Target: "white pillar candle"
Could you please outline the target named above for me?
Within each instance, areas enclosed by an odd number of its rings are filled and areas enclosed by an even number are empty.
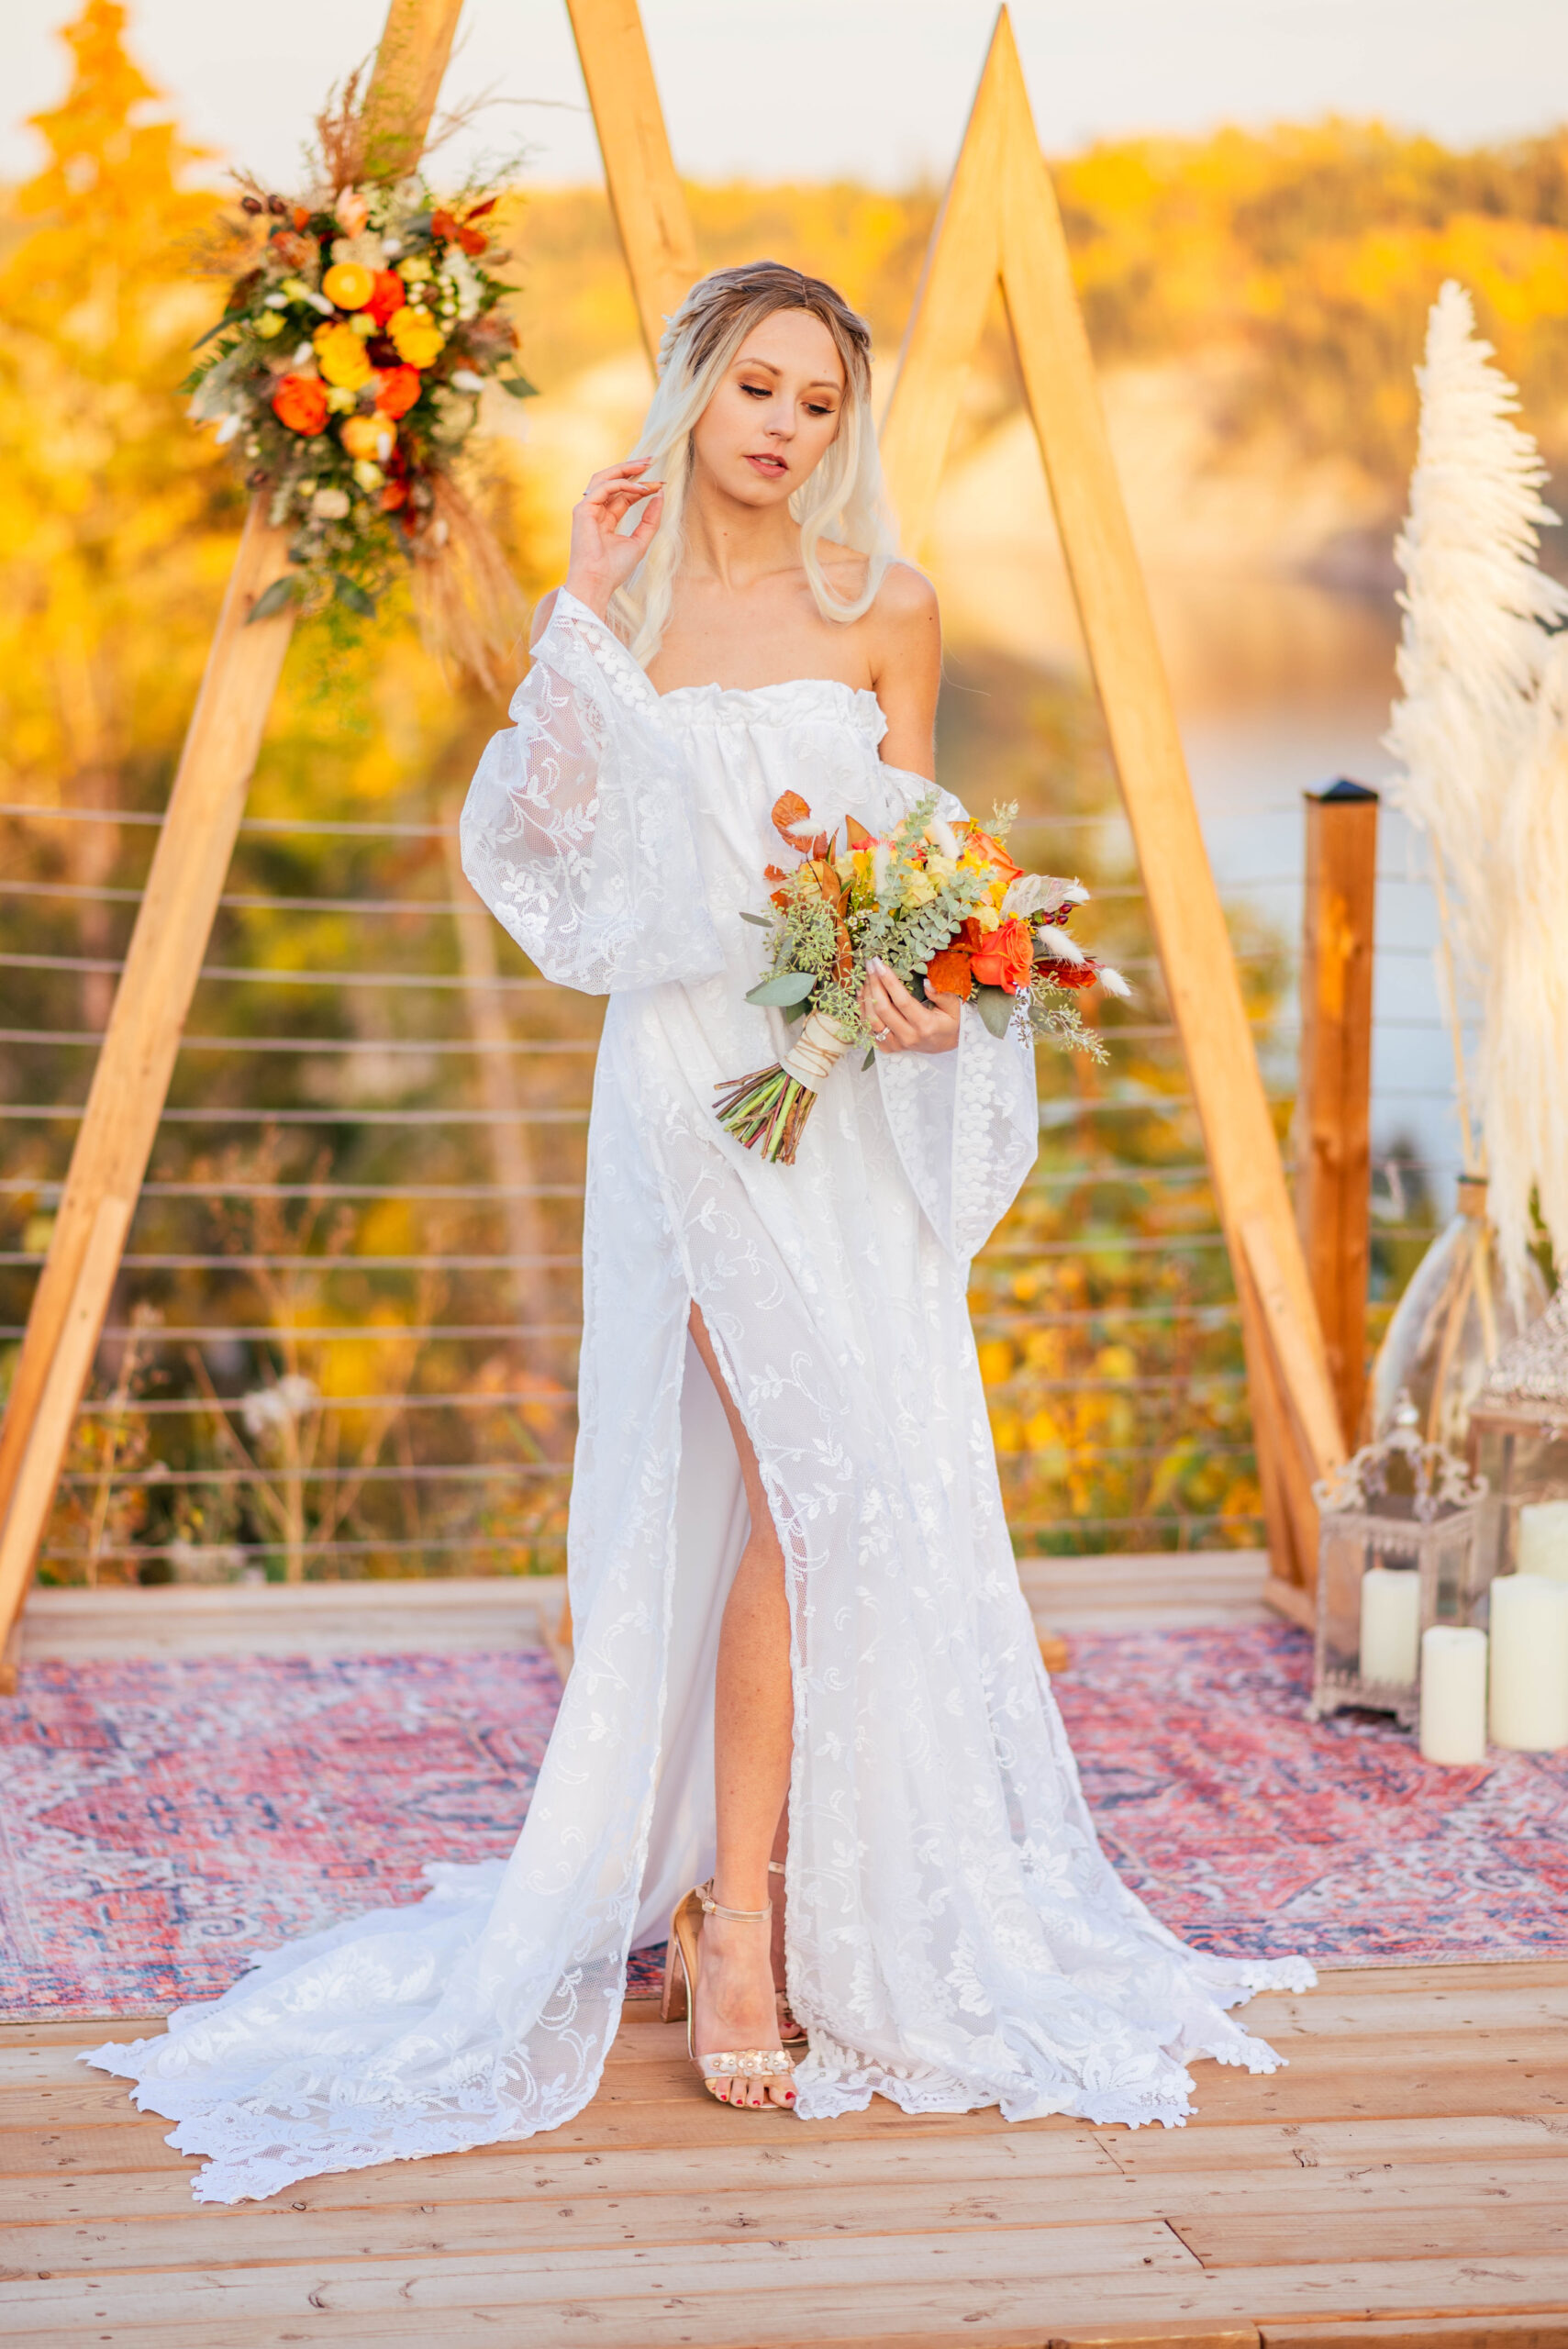
[[[1517,1570],[1518,1574],[1547,1575],[1568,1581],[1568,1498],[1520,1506],[1518,1516]]]
[[[1568,1746],[1568,1584],[1542,1575],[1518,1575],[1496,1578],[1491,1585],[1489,1698],[1490,1735],[1494,1743],[1518,1751],[1548,1752]]]
[[[1402,1688],[1416,1684],[1418,1664],[1419,1577],[1416,1570],[1373,1568],[1363,1574],[1361,1588],[1360,1645],[1360,1674],[1362,1680]]]
[[[1486,1740],[1487,1639],[1483,1631],[1451,1625],[1432,1625],[1421,1635],[1419,1747],[1424,1761],[1451,1765],[1479,1763],[1485,1759]]]

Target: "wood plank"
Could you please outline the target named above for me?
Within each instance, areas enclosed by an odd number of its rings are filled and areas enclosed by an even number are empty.
[[[1260,2332],[1261,2349],[1568,2349],[1568,2314],[1558,2316],[1520,2316],[1491,2315],[1451,2317],[1422,2315],[1387,2319],[1351,2319],[1342,2322],[1269,2321]]]
[[[353,2178],[342,2179],[335,2208],[320,2197],[306,2210],[292,2188],[268,2205],[227,2209],[175,2203],[167,2212],[94,2210],[0,2224],[0,2275],[91,2273],[200,2265],[205,2270],[305,2259],[440,2258],[511,2250],[524,2254],[629,2244],[655,2249],[769,2237],[795,2242],[911,2235],[951,2240],[973,2232],[1168,2222],[1206,2266],[1265,2264],[1256,2243],[1287,2243],[1279,2265],[1333,2255],[1551,2250],[1568,2240],[1568,2161],[1520,2163],[1492,2169],[1467,2164],[1269,2171],[1250,2178],[1229,2170],[1137,2181],[1116,2173],[1049,2181],[1056,2191],[1042,2198],[1040,2178],[1022,2174],[959,2176],[943,2159],[877,2184],[845,2163],[829,2181],[800,2182],[784,2157],[741,2187],[728,2181],[706,2189],[645,2161],[639,2177],[616,2188],[530,2179],[526,2164],[512,2163],[512,2193],[480,2198],[454,2176],[445,2194],[403,2165],[393,2165],[402,2199],[369,2209],[352,2205]],[[178,2180],[155,2181],[172,2203]]]
[[[1445,2256],[1485,2260],[1494,2256],[1556,2254],[1562,2262],[1562,2279],[1568,2288],[1568,2198],[1559,2178],[1547,2199],[1465,2205],[1458,2199],[1437,2210],[1397,2207],[1380,2195],[1376,2209],[1334,2208],[1331,2229],[1321,2208],[1289,2215],[1249,2209],[1244,2197],[1237,2195],[1234,2208],[1188,2216],[1184,2210],[1173,2212],[1169,2223],[1207,2268],[1303,2266],[1315,2259],[1413,2259]]]
[[[414,2168],[405,2163],[302,2181],[285,2190],[290,2211],[367,2210],[416,2205],[429,2211],[544,2196],[577,2203],[653,2192],[742,2193],[774,2185],[833,2185],[841,2191],[940,2177],[957,2190],[1001,2181],[1030,2193],[1091,2178],[1113,2180],[1125,2174],[1086,2131],[1068,2135],[1027,2134],[904,2146],[895,2140],[839,2142],[815,2133],[800,2143],[662,2147],[654,2163],[643,2152],[558,2153],[550,2135],[511,2145],[429,2157]],[[97,2169],[88,2157],[70,2164],[40,2160],[36,2169],[14,2174],[6,2189],[6,2209],[13,2218],[179,2217],[195,2209],[189,2189],[195,2164],[173,2154],[166,2166],[154,2170]]]
[[[1340,781],[1322,794],[1306,794],[1307,849],[1300,994],[1300,1071],[1296,1118],[1297,1219],[1347,1449],[1357,1442],[1366,1380],[1366,1310],[1370,1250],[1370,1114],[1378,796],[1359,784]]]
[[[824,2268],[823,2255],[767,2244],[727,2248],[701,2272],[665,2259],[646,2264],[636,2293],[604,2292],[602,2266],[557,2271],[554,2299],[501,2291],[521,2278],[478,2271],[462,2278],[463,2298],[435,2292],[461,2279],[392,2266],[376,2279],[373,2308],[342,2278],[318,2267],[264,2272],[265,2297],[295,2299],[281,2311],[217,2278],[139,2277],[132,2299],[116,2278],[77,2288],[55,2315],[22,2296],[48,2286],[5,2287],[8,2349],[79,2349],[84,2339],[105,2349],[308,2349],[320,2343],[441,2340],[449,2309],[468,2326],[506,2323],[524,2306],[552,2312],[562,2341],[582,2332],[609,2349],[766,2349],[806,2342],[862,2343],[905,2335],[930,2343],[1030,2337],[1039,2344],[1081,2338],[1094,2324],[1157,2327],[1251,2318],[1261,2332],[1285,2321],[1421,2313],[1559,2313],[1563,2278],[1562,2261],[1489,2262],[1479,2285],[1474,2263],[1427,2261],[1182,2275],[1152,2266],[1097,2275],[961,2276],[936,2253],[926,2274],[903,2280]],[[1477,2289],[1487,2292],[1491,2309],[1477,2309]]]
[[[1332,2117],[1304,2123],[1217,2122],[1199,2117],[1179,2132],[1099,2132],[1096,2139],[1119,2169],[1130,2176],[1162,2177],[1229,2168],[1251,2172],[1270,2167],[1311,2169],[1323,2165],[1447,2163],[1451,2160],[1484,2163],[1568,2156],[1568,2121],[1547,2117],[1491,2114],[1355,2120]]]
[[[105,2313],[112,2321],[187,2323],[237,2303],[261,2315],[285,2315],[312,2307],[364,2314],[414,2306],[431,2311],[478,2306],[539,2310],[585,2296],[599,2303],[644,2299],[651,2290],[668,2298],[762,2290],[775,2296],[795,2279],[887,2292],[940,2286],[954,2274],[1002,2284],[1027,2284],[1038,2277],[1159,2280],[1166,2291],[1201,2272],[1197,2261],[1162,2223],[996,2231],[947,2245],[899,2236],[802,2244],[757,2237],[651,2254],[638,2247],[604,2246],[587,2262],[575,2250],[431,2259],[299,2260],[240,2271],[111,2272],[91,2277],[65,2275],[6,2280],[3,2298],[11,2323],[18,2329]]]

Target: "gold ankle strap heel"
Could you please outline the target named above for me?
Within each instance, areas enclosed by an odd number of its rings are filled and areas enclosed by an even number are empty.
[[[719,2052],[697,2056],[694,2043],[695,1988],[700,1963],[699,1947],[701,1918],[711,1914],[728,1921],[766,1923],[772,1917],[772,1903],[754,1910],[733,1909],[713,1899],[711,1881],[685,1895],[672,1919],[662,2013],[666,2021],[686,2019],[688,2054],[706,2080],[740,2078],[767,2080],[789,2076],[795,2069],[793,2058],[781,2047]],[[746,2110],[787,2110],[770,2099]]]

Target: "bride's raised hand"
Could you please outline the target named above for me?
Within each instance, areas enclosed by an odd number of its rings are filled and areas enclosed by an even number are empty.
[[[595,473],[573,513],[568,572],[565,584],[567,591],[604,618],[611,596],[628,580],[645,552],[662,517],[662,484],[643,479],[650,460],[628,460]],[[622,536],[619,526],[631,507],[644,498],[648,502],[634,529]]]

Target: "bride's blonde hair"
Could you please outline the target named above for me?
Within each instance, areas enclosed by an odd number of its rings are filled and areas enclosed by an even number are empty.
[[[639,565],[611,602],[611,620],[640,663],[654,658],[670,618],[674,580],[684,548],[684,511],[692,474],[694,429],[746,338],[764,318],[780,310],[804,310],[826,326],[844,368],[845,388],[837,436],[814,470],[789,500],[789,512],[800,529],[802,561],[818,609],[829,619],[851,622],[870,608],[897,548],[895,532],[886,499],[871,408],[870,332],[865,324],[829,284],[777,263],[766,261],[709,273],[694,286],[669,322],[658,353],[658,384],[632,457],[651,459],[650,474],[665,484],[662,521]],[[835,594],[825,574],[818,548],[824,540],[864,554],[869,567],[862,593],[851,601]]]

